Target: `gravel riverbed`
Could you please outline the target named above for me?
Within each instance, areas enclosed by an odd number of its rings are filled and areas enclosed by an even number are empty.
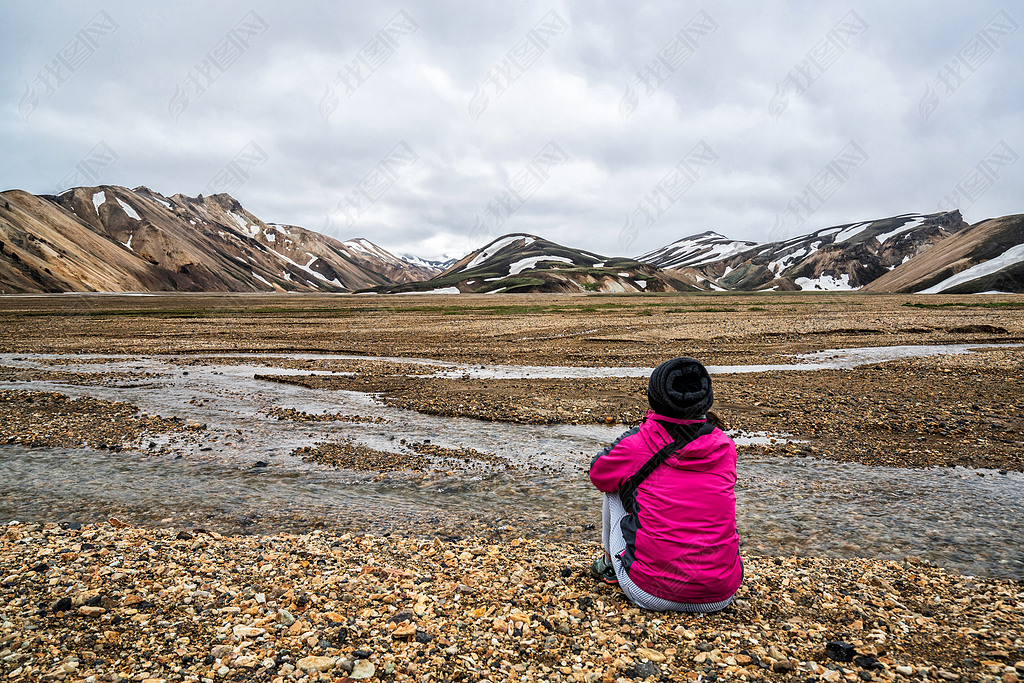
[[[0,677],[9,681],[339,681],[364,679],[406,681],[611,681],[816,680],[831,681],[914,680],[1015,682],[1024,672],[1024,586],[1016,582],[969,578],[930,567],[911,557],[902,562],[746,557],[744,584],[732,606],[713,616],[641,612],[625,601],[618,589],[594,582],[586,570],[600,546],[512,539],[497,545],[469,538],[449,543],[428,536],[393,538],[319,532],[230,538],[196,529],[139,529],[113,519],[95,526],[8,523],[0,537]]]
[[[455,534],[417,522],[387,537],[337,530],[224,536],[168,516],[156,526],[135,527],[130,518],[93,524],[11,522],[0,528],[0,681],[131,681],[135,683],[247,681],[611,681],[822,680],[984,681],[1014,683],[1024,676],[1024,586],[1018,581],[960,576],[917,560],[745,556],[745,581],[733,605],[714,616],[642,612],[586,573],[600,546],[576,537],[544,541],[519,524],[498,533],[476,533],[470,524]],[[517,365],[650,367],[674,355],[693,355],[708,364],[785,363],[795,353],[846,347],[965,343],[1020,343],[1024,338],[1024,298],[1012,295],[946,296],[764,295],[629,297],[390,297],[179,295],[143,298],[74,296],[6,299],[0,312],[0,350],[12,353],[230,354],[326,353]],[[1008,348],[962,356],[910,359],[849,370],[724,376],[715,381],[719,408],[733,428],[794,436],[795,441],[750,447],[771,456],[805,455],[875,466],[1023,469],[1020,411],[1024,352]],[[625,378],[483,380],[432,376],[433,366],[382,362],[299,360],[277,362],[278,369],[344,371],[352,376],[279,378],[290,382],[378,394],[382,403],[435,415],[538,424],[627,424],[643,415],[643,380]],[[14,389],[0,399],[0,440],[40,447],[144,448],[158,436],[154,457],[181,456],[182,449],[163,446],[168,438],[210,453],[237,440],[175,416],[144,414],[129,403]],[[156,381],[147,372],[92,373],[64,370],[81,362],[57,359],[52,370],[0,368],[5,383],[45,381],[113,387]],[[457,451],[422,442],[410,462],[493,468],[504,466],[485,451]],[[272,405],[265,415],[303,425],[379,423],[373,412],[318,414]],[[309,447],[347,462],[360,455],[338,441]]]

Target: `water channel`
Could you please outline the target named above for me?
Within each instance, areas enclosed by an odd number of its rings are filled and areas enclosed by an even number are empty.
[[[153,377],[75,384],[44,381],[0,382],[0,389],[31,389],[130,402],[145,412],[207,424],[200,441],[178,441],[175,436],[146,439],[139,449],[116,452],[83,448],[34,448],[0,445],[0,520],[90,522],[117,516],[136,524],[247,533],[334,528],[379,533],[517,535],[597,540],[601,495],[590,486],[585,472],[593,455],[620,432],[622,427],[512,424],[430,416],[381,405],[371,396],[355,392],[319,390],[255,379],[254,374],[310,373],[273,366],[279,359],[374,360],[361,357],[277,353],[225,364],[195,356],[67,356],[0,353],[0,367],[85,373],[152,372]],[[864,466],[812,459],[758,456],[742,449],[737,490],[738,524],[744,550],[751,553],[901,559],[909,554],[969,574],[1024,579],[1024,474],[957,468],[917,470]],[[309,464],[291,454],[298,447],[346,438],[379,450],[402,451],[401,440],[424,441],[446,448],[470,448],[502,456],[517,467],[378,475]],[[963,353],[986,345],[835,350],[803,356],[784,366],[735,366],[711,368],[716,373],[853,366],[911,356]],[[429,365],[440,375],[491,377],[644,376],[649,368],[599,368],[486,367],[419,359],[386,358],[381,360]],[[384,423],[278,421],[264,411],[273,407],[384,418]],[[766,435],[733,434],[739,445],[755,443]]]

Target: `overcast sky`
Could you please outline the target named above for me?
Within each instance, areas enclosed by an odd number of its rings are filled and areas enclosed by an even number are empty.
[[[5,85],[0,118],[0,188],[47,194],[75,185],[145,185],[165,195],[229,192],[260,219],[312,228],[343,240],[363,236],[394,252],[432,258],[461,256],[502,234],[524,231],[607,255],[636,255],[705,230],[761,243],[833,225],[900,214],[960,208],[968,222],[1024,211],[1024,119],[1024,6],[1006,0],[750,2],[445,2],[201,2],[5,0],[0,19],[0,74]]]

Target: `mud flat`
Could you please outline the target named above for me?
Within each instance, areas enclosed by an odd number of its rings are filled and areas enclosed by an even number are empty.
[[[525,450],[542,471],[532,472],[501,444],[517,425],[543,425],[563,441],[586,445],[642,416],[644,380],[639,377],[499,378],[437,372],[435,361],[488,365],[644,368],[683,353],[713,365],[790,364],[794,354],[840,348],[918,344],[1018,344],[1024,341],[1024,296],[1001,296],[732,295],[580,297],[65,296],[0,299],[0,352],[68,354],[30,363],[11,359],[1,372],[7,448],[36,448],[10,460],[28,467],[48,459],[93,467],[114,491],[151,475],[148,510],[138,502],[107,523],[63,523],[64,513],[0,528],[0,678],[13,681],[418,680],[984,680],[1011,683],[1024,674],[1024,588],[1018,580],[965,576],[883,550],[886,535],[917,534],[924,544],[970,545],[978,556],[997,541],[1010,550],[994,567],[1019,563],[1019,546],[978,529],[961,541],[938,514],[924,531],[885,516],[909,504],[894,494],[933,495],[953,480],[964,482],[947,504],[950,521],[981,491],[1011,502],[1021,463],[1022,350],[1012,346],[813,372],[776,370],[716,376],[717,405],[733,428],[769,435],[741,453],[760,468],[747,485],[751,510],[770,498],[780,510],[787,500],[878,522],[846,537],[838,520],[833,534],[855,556],[859,539],[876,557],[768,557],[758,553],[778,519],[744,531],[745,581],[734,607],[711,616],[640,613],[584,571],[599,550],[586,524],[558,537],[532,503],[558,476],[582,478],[586,454],[567,453],[559,470],[549,436]],[[363,451],[342,446],[351,436],[382,454],[412,432],[407,462],[388,461],[395,471],[345,474],[371,507],[405,498],[410,523],[383,536],[331,528],[294,535],[257,526],[258,535],[222,535],[169,510],[162,521],[160,497],[176,493],[196,507],[226,486],[237,490],[229,504],[274,500],[287,480],[305,477],[290,452],[303,446],[344,464]],[[488,501],[506,495],[519,524],[450,526],[426,522],[416,509],[458,500]],[[318,495],[337,495],[340,479],[308,477],[314,482],[290,507],[316,506]],[[556,514],[573,521],[593,507],[582,489],[568,489]],[[53,481],[35,471],[31,485],[57,499],[76,474]],[[810,509],[799,508],[804,529],[782,535],[829,537]],[[96,353],[137,354],[139,367],[112,366]],[[403,469],[430,468],[420,492],[405,483]],[[173,457],[198,489],[187,499],[189,481],[166,480]],[[786,486],[801,468],[821,474],[802,489]],[[141,355],[186,355],[182,365],[152,364]],[[1016,523],[1019,505],[984,513]],[[46,450],[82,444],[81,431],[97,436],[83,451]],[[99,445],[129,450],[97,458],[86,454]],[[243,411],[229,393],[234,381],[250,402]],[[223,388],[207,392],[200,379],[227,377]],[[227,458],[230,477],[206,459]],[[447,470],[463,460],[472,464],[463,475]],[[439,418],[452,428],[434,435]],[[85,497],[107,502],[95,487]]]

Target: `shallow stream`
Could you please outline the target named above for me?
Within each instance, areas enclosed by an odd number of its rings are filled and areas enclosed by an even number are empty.
[[[88,522],[115,516],[136,524],[199,527],[225,532],[302,531],[314,526],[388,533],[501,536],[527,533],[552,538],[599,539],[600,495],[591,488],[585,472],[594,454],[621,431],[621,427],[521,425],[429,416],[381,405],[363,393],[318,390],[254,379],[255,374],[309,373],[273,367],[270,355],[243,365],[195,364],[196,357],[56,356],[0,353],[0,366],[88,373],[151,372],[156,377],[81,385],[42,381],[0,383],[0,389],[35,389],[130,402],[147,412],[207,424],[199,442],[164,437],[147,440],[137,452],[0,446],[0,520]],[[742,452],[739,466],[738,523],[744,551],[755,553],[901,559],[913,555],[968,574],[1024,579],[1024,475],[986,470],[946,469],[916,470],[873,467],[804,458],[763,457]],[[402,451],[401,439],[498,454],[518,467],[505,471],[483,468],[425,474],[352,472],[307,463],[290,454],[297,448],[346,438],[379,450]],[[821,352],[772,369],[810,370],[940,353],[964,353],[975,347],[909,347]],[[491,367],[391,358],[382,360],[435,365],[438,372],[485,377],[561,377],[582,369]],[[385,418],[383,423],[280,421],[261,411],[277,406],[315,414],[324,412]],[[714,367],[714,373],[762,371],[763,366]],[[278,354],[276,358],[329,359],[353,357]],[[735,434],[738,444],[755,443],[764,436]],[[645,368],[607,369],[598,371],[644,374]]]

